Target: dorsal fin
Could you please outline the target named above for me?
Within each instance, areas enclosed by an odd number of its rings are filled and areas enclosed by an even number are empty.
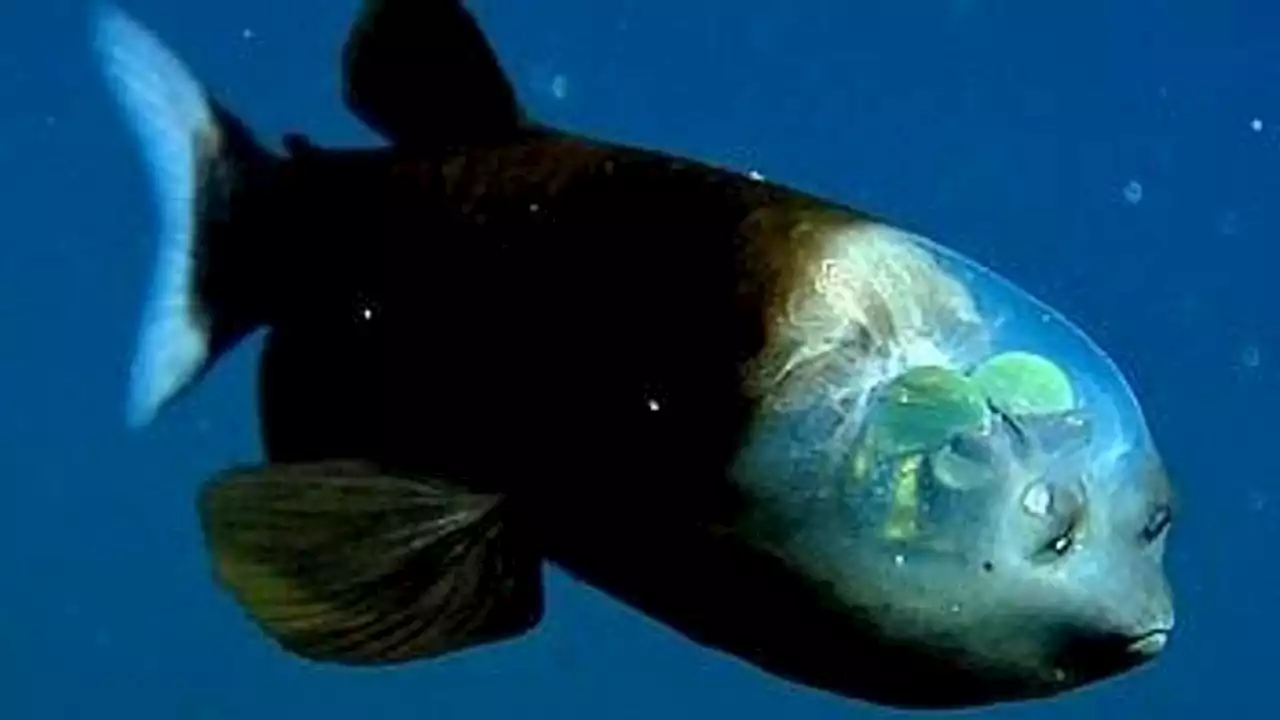
[[[448,146],[503,139],[521,127],[522,114],[515,92],[496,55],[471,12],[458,0],[364,0],[361,11],[343,48],[343,98],[353,114],[392,143],[429,150]]]

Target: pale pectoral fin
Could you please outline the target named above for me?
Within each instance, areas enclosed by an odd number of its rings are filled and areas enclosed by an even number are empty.
[[[511,505],[506,496],[476,493],[438,480],[394,477],[364,463],[328,462],[232,469],[218,475],[206,485],[200,499],[201,520],[217,576],[261,628],[291,652],[307,658],[350,664],[391,663],[423,658],[520,635],[538,624],[543,610],[541,559],[513,527]]]

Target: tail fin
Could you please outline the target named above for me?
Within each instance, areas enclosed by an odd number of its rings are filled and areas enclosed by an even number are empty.
[[[130,372],[126,412],[128,425],[142,427],[206,372],[219,357],[257,325],[250,303],[235,276],[242,246],[254,235],[251,226],[257,202],[277,160],[232,116],[209,97],[186,65],[146,28],[113,5],[101,5],[93,21],[94,41],[110,88],[137,137],[148,168],[159,224],[157,255]]]

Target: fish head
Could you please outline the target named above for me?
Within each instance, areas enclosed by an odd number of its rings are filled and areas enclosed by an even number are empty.
[[[1174,601],[1163,558],[1173,514],[1173,491],[1160,454],[1127,380],[1108,357],[1067,319],[971,260],[906,233],[876,227],[853,237],[833,265],[852,269],[827,282],[832,300],[814,301],[805,325],[784,326],[799,348],[762,401],[736,460],[734,476],[747,499],[739,527],[741,536],[806,578],[848,648],[843,669],[828,669],[823,683],[847,694],[908,707],[963,707],[1050,696],[1117,676],[1150,661],[1164,650],[1174,624]],[[816,336],[809,327],[839,329]]]
[[[1174,625],[1173,594],[1163,565],[1173,514],[1172,488],[1160,456],[1147,442],[1132,446],[1098,434],[1095,419],[1074,410],[1042,416],[1014,415],[992,408],[977,427],[957,433],[939,448],[867,437],[877,423],[868,420],[860,432],[862,446],[881,449],[854,455],[838,474],[808,469],[805,486],[823,491],[766,500],[747,530],[751,538],[822,590],[822,603],[835,608],[860,666],[877,665],[878,687],[864,687],[864,680],[850,679],[849,693],[904,706],[959,707],[1049,696],[1122,674],[1155,658],[1164,648]]]
[[[986,487],[917,489],[912,527],[884,521],[895,512],[893,500],[879,509],[869,502],[844,510],[844,535],[833,525],[826,540],[798,542],[799,557],[819,559],[805,568],[832,581],[835,602],[861,621],[876,643],[896,650],[883,656],[899,659],[898,675],[916,679],[920,694],[910,702],[938,706],[982,704],[1054,695],[1116,676],[1151,661],[1164,649],[1174,624],[1173,598],[1163,561],[1173,511],[1169,483],[1157,455],[1141,451],[1112,461],[1106,471],[1061,458],[1051,467],[1033,471],[1007,458],[966,469],[973,474],[999,466],[1000,481]],[[1006,453],[1026,437],[1027,429],[991,431]]]

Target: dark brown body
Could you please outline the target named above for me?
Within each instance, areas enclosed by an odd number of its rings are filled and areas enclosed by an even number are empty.
[[[542,619],[545,559],[689,636],[798,683],[881,704],[914,707],[970,706],[1053,694],[1120,673],[1160,648],[1173,620],[1161,566],[1168,486],[1160,473],[1103,478],[1125,492],[1104,494],[1090,518],[1114,538],[1057,565],[1039,560],[1064,517],[1018,498],[1046,485],[1004,449],[1036,450],[1012,421],[974,442],[970,474],[995,471],[987,493],[947,494],[938,513],[896,472],[921,456],[862,462],[880,418],[857,409],[910,368],[942,362],[963,383],[952,337],[991,330],[977,297],[1004,298],[992,309],[1043,321],[1048,310],[970,261],[867,215],[779,185],[669,155],[588,140],[528,120],[473,18],[457,0],[367,0],[343,53],[347,106],[390,143],[383,148],[329,150],[292,135],[282,156],[271,153],[146,28],[110,9],[99,20],[98,41],[111,80],[143,142],[161,211],[159,254],[130,376],[128,420],[145,425],[251,331],[266,331],[259,382],[264,463],[223,469],[206,483],[196,504],[216,578],[281,647],[310,660],[364,665],[418,660],[523,635]],[[888,534],[885,513],[905,508],[931,522],[929,533]],[[1054,356],[1081,340],[1068,335],[1022,337]]]
[[[708,530],[736,511],[738,497],[725,474],[754,401],[744,387],[750,361],[759,353],[766,332],[764,305],[788,260],[784,248],[801,249],[771,223],[804,207],[823,213],[820,202],[768,183],[659,155],[539,132],[518,143],[424,160],[381,150],[338,154],[301,146],[291,161],[290,201],[299,209],[289,235],[307,250],[288,262],[288,292],[279,295],[280,315],[272,318],[262,368],[262,420],[268,459],[277,463],[338,457],[371,458],[404,474],[443,476],[522,497],[530,519],[530,541],[563,568],[700,640],[822,687],[902,700],[918,682],[932,682],[932,696],[964,697],[965,689],[951,673],[932,678],[927,660],[912,656],[908,674],[846,619],[829,618],[802,577]],[[852,654],[866,661],[856,673],[830,660]]]
[[[537,135],[520,142],[423,158],[387,150],[336,152],[299,147],[280,175],[286,210],[276,214],[296,251],[279,256],[281,267],[263,275],[271,331],[264,391],[266,443],[273,460],[332,456],[338,447],[505,489],[520,475],[535,473],[540,494],[548,476],[572,458],[649,456],[683,433],[662,427],[672,417],[719,427],[738,394],[737,364],[755,354],[761,321],[739,271],[745,220],[771,199],[767,185],[654,156],[605,148],[557,135]],[[273,360],[289,372],[271,373]]]

